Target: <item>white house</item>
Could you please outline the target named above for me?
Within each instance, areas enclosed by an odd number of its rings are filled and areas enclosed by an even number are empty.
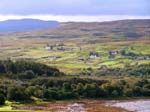
[[[112,55],[116,55],[120,52],[116,51],[109,51],[109,54]]]
[[[99,55],[97,52],[90,52],[89,55],[90,59],[95,59],[100,56]]]
[[[95,54],[93,54],[91,55],[90,56],[91,59],[96,59],[97,57],[97,55]]]
[[[46,46],[45,49],[48,50],[53,50],[53,46]]]

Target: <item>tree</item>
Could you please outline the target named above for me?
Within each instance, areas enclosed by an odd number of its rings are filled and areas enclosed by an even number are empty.
[[[0,94],[0,105],[4,105],[5,103],[5,98],[3,94]]]
[[[143,79],[138,81],[135,83],[135,86],[143,87],[145,85],[149,83],[147,79]]]
[[[100,89],[93,83],[94,84],[86,84],[84,88],[84,97],[90,98],[94,98],[98,96],[99,91],[96,90]]]
[[[118,96],[122,96],[123,92],[123,85],[122,81],[113,81],[112,80],[111,85],[113,88],[112,95],[115,96],[115,95]]]
[[[14,87],[12,87],[8,88],[8,91],[7,96],[9,100],[14,101],[24,101],[29,100],[29,98],[26,92],[25,93],[25,88],[18,86]]]
[[[141,87],[137,86],[133,87],[133,92],[134,96],[142,96],[142,91]]]
[[[78,95],[74,92],[67,92],[69,91],[65,92],[67,91],[62,91],[61,96],[61,98],[62,100],[67,99],[73,99],[78,97]]]
[[[0,73],[5,73],[6,72],[5,69],[4,65],[0,62]]]
[[[84,89],[84,85],[82,83],[78,83],[76,87],[76,92],[81,96],[82,96]]]
[[[21,72],[18,76],[19,79],[31,79],[36,77],[35,73],[31,70],[27,70],[29,71],[26,71],[22,73]]]
[[[44,98],[48,99],[49,100],[55,100],[59,99],[59,96],[58,91],[57,91],[53,89],[49,88],[50,89],[45,89],[44,92]]]
[[[131,97],[133,96],[133,90],[129,88],[125,88],[124,91],[124,96]]]
[[[114,97],[118,97],[119,95],[118,91],[117,90],[113,90],[112,93],[113,98]]]
[[[110,83],[104,83],[106,84],[102,84],[101,87],[103,91],[104,91],[106,96],[110,96],[112,94],[113,88]]]
[[[142,91],[142,95],[145,96],[150,96],[150,89],[144,88]]]
[[[71,84],[68,83],[68,82],[64,82],[66,83],[63,83],[63,89],[66,91],[72,91]]]

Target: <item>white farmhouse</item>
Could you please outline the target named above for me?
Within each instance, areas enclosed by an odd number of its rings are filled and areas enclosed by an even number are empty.
[[[90,56],[91,59],[96,59],[97,57],[97,55],[93,54],[91,55]]]

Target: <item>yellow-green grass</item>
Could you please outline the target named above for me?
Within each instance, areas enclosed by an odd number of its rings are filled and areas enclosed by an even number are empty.
[[[23,103],[15,102],[6,101],[4,106],[0,106],[0,112],[51,112],[51,111],[37,110],[36,111],[32,110],[14,110],[13,111],[12,106],[24,106],[33,105],[31,104],[27,104]],[[38,99],[36,99],[37,101],[36,100],[34,105],[37,105],[49,103],[47,102],[41,101]]]
[[[4,106],[0,106],[0,112],[32,112],[34,111],[21,110],[12,110],[12,107],[10,107],[14,104],[12,102],[6,101]],[[16,104],[15,103],[15,105],[16,105]]]
[[[129,52],[133,52],[134,53],[143,55],[146,54],[150,54],[150,46],[148,43],[141,41],[136,40],[134,41],[123,41],[116,42],[108,41],[103,43],[89,44],[82,44],[79,46],[76,44],[84,41],[82,40],[88,41],[92,40],[91,38],[83,39],[84,38],[74,39],[70,39],[63,41],[65,45],[66,50],[64,51],[55,50],[53,51],[49,51],[44,48],[47,44],[53,45],[60,42],[60,40],[54,39],[31,39],[30,41],[27,39],[14,39],[6,40],[6,45],[11,45],[9,46],[3,47],[4,51],[5,52],[0,53],[0,59],[5,59],[10,58],[15,59],[26,58],[30,58],[34,59],[38,62],[46,64],[52,66],[54,66],[62,70],[72,72],[78,70],[78,71],[83,69],[86,68],[90,67],[94,69],[98,68],[101,65],[106,65],[113,68],[116,67],[123,67],[126,65],[132,65],[136,64],[137,61],[139,65],[140,64],[150,64],[150,60],[137,60],[129,59],[126,57],[121,55],[117,55],[115,59],[113,60],[108,59],[110,49],[111,50],[116,50],[118,51],[124,48],[125,49]],[[91,51],[98,52],[101,56],[96,59],[90,59],[85,62],[78,59],[88,59],[89,57],[89,52]],[[60,56],[61,58],[54,59],[46,58],[49,56]],[[80,47],[81,47],[82,48],[80,52]],[[102,39],[98,39],[96,40],[100,40]]]

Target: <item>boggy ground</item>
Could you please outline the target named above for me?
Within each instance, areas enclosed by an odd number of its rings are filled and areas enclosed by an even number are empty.
[[[42,104],[37,106],[37,105],[16,106],[12,106],[12,110],[25,110],[34,111],[55,112],[130,112],[122,108],[116,107],[106,106],[107,101],[103,101],[91,100],[93,101],[89,100],[85,100],[83,101],[75,101],[67,102],[69,101],[61,102],[51,102],[46,104]]]

